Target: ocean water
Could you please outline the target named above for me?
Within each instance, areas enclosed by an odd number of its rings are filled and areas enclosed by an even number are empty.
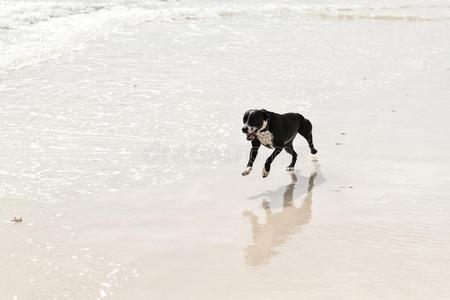
[[[252,107],[263,107],[282,112],[294,110],[308,115],[314,101],[326,101],[337,95],[344,88],[360,90],[384,85],[413,75],[428,67],[439,54],[446,51],[434,35],[424,45],[411,38],[413,31],[421,34],[431,26],[446,27],[450,13],[450,5],[444,1],[426,2],[380,1],[375,4],[368,1],[346,1],[338,4],[333,1],[110,1],[8,1],[0,1],[0,94],[3,102],[0,111],[2,144],[0,150],[0,196],[11,201],[55,202],[125,189],[135,185],[164,184],[228,163],[245,164],[247,144],[238,136],[242,112]],[[393,41],[393,28],[407,33]],[[413,47],[401,47],[407,42]]]
[[[314,17],[321,19],[372,19],[398,21],[425,21],[450,19],[450,4],[446,1],[384,1],[343,1],[339,3],[332,1],[219,1],[142,1],[121,0],[100,2],[96,1],[29,1],[2,0],[0,6],[0,71],[3,72],[34,64],[57,57],[71,51],[83,50],[89,41],[105,38],[111,33],[126,32],[145,22],[173,22],[192,19],[217,19],[240,16],[254,16],[277,17],[289,16]]]

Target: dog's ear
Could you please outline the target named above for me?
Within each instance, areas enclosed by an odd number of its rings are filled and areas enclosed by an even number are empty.
[[[246,111],[243,118],[243,122],[244,124],[247,123],[248,117],[250,113],[252,110],[247,110],[249,111]]]
[[[264,110],[266,109],[261,109],[262,115],[263,115],[263,119],[264,121],[268,121],[270,116],[268,111]]]

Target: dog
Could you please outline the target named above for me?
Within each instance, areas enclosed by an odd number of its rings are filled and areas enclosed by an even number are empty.
[[[300,114],[296,113],[292,113],[280,114],[267,111],[264,109],[259,110],[253,109],[245,112],[243,119],[244,126],[242,127],[242,131],[246,136],[247,140],[251,141],[252,146],[247,166],[242,173],[243,176],[250,174],[259,149],[261,144],[271,149],[274,149],[273,153],[267,158],[262,173],[263,179],[269,175],[271,164],[276,157],[283,149],[292,156],[291,162],[285,171],[293,171],[297,158],[297,154],[294,150],[293,145],[293,141],[298,133],[304,137],[308,143],[311,153],[316,155],[317,151],[313,145],[312,126],[311,122]]]

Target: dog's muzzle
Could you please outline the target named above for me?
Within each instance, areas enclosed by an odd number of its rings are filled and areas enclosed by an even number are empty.
[[[254,130],[250,131],[249,132],[249,127],[245,126],[242,129],[242,131],[245,135],[246,133],[246,139],[249,140],[253,140],[256,136],[257,130],[255,128],[251,128]]]
[[[256,136],[256,131],[255,131],[251,133],[247,133],[246,135],[246,139],[250,141],[251,140],[253,140]]]

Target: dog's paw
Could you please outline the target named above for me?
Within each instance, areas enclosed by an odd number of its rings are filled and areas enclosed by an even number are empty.
[[[244,176],[249,175],[252,169],[252,167],[248,167],[242,172],[242,176]]]
[[[288,172],[294,171],[294,167],[287,167],[286,170]]]
[[[263,179],[264,178],[268,176],[269,175],[269,171],[268,171],[264,168],[263,167],[262,174]]]

